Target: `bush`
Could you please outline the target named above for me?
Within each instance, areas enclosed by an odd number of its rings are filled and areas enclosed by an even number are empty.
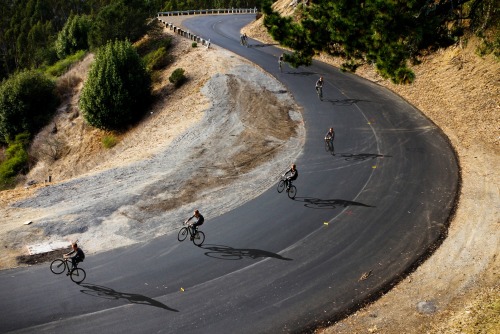
[[[67,72],[70,67],[74,64],[80,61],[85,57],[86,53],[84,50],[81,50],[57,62],[51,66],[45,69],[45,73],[51,76],[56,77],[60,76],[66,72]]]
[[[193,48],[196,48],[197,46],[197,42],[193,42],[192,45]]]
[[[184,69],[180,68],[175,69],[169,78],[169,81],[176,87],[180,87],[187,79],[184,74],[185,73]]]
[[[6,151],[5,155],[5,159],[0,165],[0,190],[2,190],[13,186],[15,179],[15,177],[27,167],[28,159],[27,146],[29,145],[29,141],[30,135],[27,133],[17,134],[14,141],[10,143]]]
[[[141,118],[149,105],[151,94],[151,80],[143,62],[136,51],[128,41],[117,41],[109,43],[98,51],[82,91],[79,104],[85,119],[90,125],[107,130],[122,130]]]
[[[23,71],[11,77],[0,85],[0,143],[6,143],[17,134],[27,132],[32,134],[36,133],[51,120],[59,101],[55,91],[55,83],[42,73],[34,71]]]
[[[158,70],[163,68],[169,63],[170,59],[165,48],[166,47],[160,47],[160,48],[156,50],[149,53],[143,58],[146,64],[146,68],[150,71],[153,71]]]
[[[118,140],[117,139],[114,135],[110,134],[112,135],[107,135],[102,138],[102,143],[105,148],[109,149],[113,147],[117,144]]]
[[[58,34],[55,46],[58,58],[62,59],[80,50],[88,50],[89,46],[88,41],[88,36],[92,23],[91,18],[86,15],[72,15],[67,20],[62,30]]]

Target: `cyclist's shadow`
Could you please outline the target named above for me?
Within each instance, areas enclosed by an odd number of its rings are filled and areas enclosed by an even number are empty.
[[[359,206],[371,208],[376,207],[362,203],[353,201],[338,199],[322,199],[311,197],[296,197],[294,201],[305,202],[304,206],[309,208],[316,209],[334,209],[338,207],[343,207],[345,208],[349,206]]]
[[[273,258],[288,261],[293,260],[282,256],[278,254],[267,251],[256,249],[237,249],[227,246],[221,245],[217,245],[205,244],[200,247],[206,250],[205,255],[209,257],[226,260],[240,260],[244,258],[258,259],[259,258]]]
[[[106,299],[124,299],[128,300],[131,304],[140,304],[152,306],[165,309],[171,311],[176,312],[180,312],[177,310],[169,307],[160,302],[148,297],[139,294],[135,294],[120,292],[114,290],[110,288],[93,284],[83,283],[79,285],[89,290],[79,290],[83,293],[95,297]]]

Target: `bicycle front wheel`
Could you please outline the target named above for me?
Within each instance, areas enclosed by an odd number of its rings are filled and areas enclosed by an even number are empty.
[[[325,151],[328,152],[330,151],[330,141],[325,139]]]
[[[55,274],[61,274],[65,271],[66,267],[66,263],[64,260],[60,259],[57,259],[53,261],[50,266],[51,271]]]
[[[294,199],[296,195],[297,191],[295,186],[293,185],[291,185],[288,191],[288,196],[289,198]]]
[[[183,241],[185,240],[188,234],[188,230],[187,227],[183,227],[183,229],[182,227],[178,234],[178,241],[182,242]]]
[[[205,234],[202,232],[200,231],[199,230],[193,239],[193,243],[198,246],[201,246],[203,243],[205,239]]]
[[[82,282],[86,277],[86,273],[83,269],[79,268],[74,268],[71,272],[70,276],[72,281],[78,284]]]
[[[285,189],[285,182],[284,180],[280,180],[277,186],[277,190],[279,194],[280,193],[284,191],[283,190]]]

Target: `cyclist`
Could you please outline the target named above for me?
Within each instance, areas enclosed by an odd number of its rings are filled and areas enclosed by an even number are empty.
[[[334,156],[333,149],[334,151],[333,142],[335,137],[335,133],[333,128],[332,126],[326,134],[324,139],[326,143],[328,145],[328,149]]]
[[[193,230],[193,235],[196,235],[197,233],[197,227],[200,226],[204,223],[204,219],[203,215],[200,214],[199,210],[195,209],[194,214],[184,222],[184,224],[188,223],[191,219],[196,218],[196,221],[194,222],[195,223],[189,224]],[[193,240],[193,237],[191,237],[191,240]]]
[[[76,268],[78,263],[83,261],[85,259],[85,255],[82,249],[78,247],[77,243],[75,242],[76,243],[72,243],[72,250],[69,252],[63,255],[64,258],[70,258],[72,263],[72,267],[70,271],[74,268]]]
[[[285,181],[287,188],[287,192],[289,189],[292,181],[296,180],[298,176],[298,171],[295,164],[292,164],[290,169],[286,171],[283,175],[285,177],[286,175],[286,179]]]
[[[316,90],[318,94],[320,97],[321,99],[322,97],[322,90],[324,81],[322,76],[319,76],[321,77],[317,80],[316,85]]]
[[[331,127],[328,132],[327,132],[325,136],[325,140],[330,141],[331,141],[332,144],[333,142],[335,137],[335,133],[333,128]]]

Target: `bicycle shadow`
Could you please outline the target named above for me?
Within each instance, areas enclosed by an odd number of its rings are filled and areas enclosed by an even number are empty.
[[[359,99],[341,99],[343,100],[335,99],[325,99],[324,97],[322,101],[331,103],[332,105],[339,106],[350,106],[359,102],[369,102],[371,101]]]
[[[288,74],[294,75],[309,76],[314,75],[318,75],[318,73],[317,72],[301,71],[296,71],[292,72],[285,72]]]
[[[152,306],[175,312],[180,312],[177,310],[169,307],[160,302],[146,296],[138,294],[119,292],[107,287],[97,285],[93,284],[86,283],[84,284],[79,284],[89,290],[80,290],[80,292],[90,296],[95,297],[106,299],[124,299],[128,300],[131,304],[139,304]]]
[[[291,261],[294,259],[287,258],[282,256],[278,254],[267,251],[256,249],[236,249],[228,246],[220,245],[213,245],[209,244],[207,245],[203,245],[200,247],[208,251],[204,253],[206,256],[218,259],[227,260],[240,260],[244,258],[258,259],[259,258],[273,258],[287,261]]]
[[[249,48],[251,47],[256,48],[260,48],[274,46],[279,45],[279,43],[266,43],[264,44],[247,44]]]
[[[304,206],[313,209],[335,209],[338,207],[343,207],[345,208],[349,206],[359,206],[371,208],[375,208],[375,206],[353,201],[338,199],[322,199],[311,197],[296,197],[295,200],[296,201],[305,203]]]
[[[377,154],[365,153],[356,154],[350,153],[336,153],[338,154],[334,154],[338,157],[345,158],[346,161],[363,161],[371,159],[382,158],[392,158],[392,156],[390,155]]]

